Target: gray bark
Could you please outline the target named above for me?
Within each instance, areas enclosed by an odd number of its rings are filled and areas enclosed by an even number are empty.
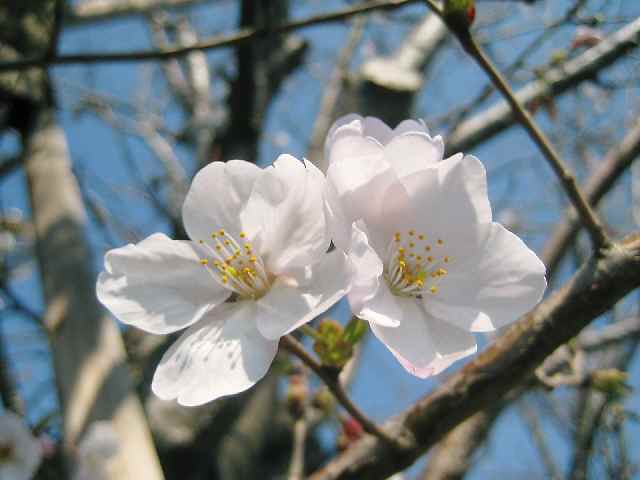
[[[63,419],[65,452],[70,459],[77,442],[90,423],[95,420],[111,420],[118,435],[120,446],[116,461],[117,472],[113,479],[157,480],[163,477],[141,405],[132,390],[122,340],[117,327],[102,311],[95,296],[95,277],[92,271],[90,250],[85,234],[86,216],[76,181],[72,173],[64,132],[56,122],[53,109],[42,107],[35,112],[32,128],[25,132],[23,155],[37,243],[37,252],[45,300],[47,305],[44,320],[50,339]]]

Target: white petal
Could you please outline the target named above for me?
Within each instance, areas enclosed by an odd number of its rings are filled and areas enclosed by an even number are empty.
[[[303,270],[302,275],[290,282],[283,279],[278,278],[267,294],[257,301],[258,309],[258,328],[266,338],[277,339],[313,319],[324,312],[344,296],[348,292],[354,269],[344,253],[336,250],[326,254],[322,260],[314,265]]]
[[[370,300],[377,292],[382,279],[383,269],[383,263],[375,251],[369,244],[366,233],[358,227],[354,225],[349,258],[353,265],[355,270],[351,289],[349,293],[349,301],[351,308],[354,312],[360,312],[366,302]]]
[[[404,120],[399,124],[396,127],[393,131],[393,136],[398,136],[407,133],[412,133],[416,132],[419,133],[423,133],[429,135],[429,131],[426,125],[422,119],[416,120],[408,119]]]
[[[271,167],[266,168],[255,183],[253,191],[245,209],[241,214],[243,226],[250,237],[260,232],[261,240],[259,245],[260,253],[270,273],[278,274],[316,262],[328,249],[330,241],[324,211],[324,194],[325,182],[324,175],[314,166],[306,160],[304,163],[289,155],[281,155]]]
[[[481,249],[473,252],[475,263],[468,263],[465,271],[452,271],[441,281],[436,295],[425,297],[425,306],[430,313],[471,331],[486,331],[496,329],[516,320],[531,309],[540,301],[546,287],[545,267],[536,254],[527,247],[521,239],[497,223],[492,223],[487,240]]]
[[[379,281],[377,290],[374,295],[368,295],[364,302],[361,297],[353,299],[356,307],[358,303],[363,305],[359,310],[354,308],[351,295],[348,297],[354,313],[359,318],[369,321],[372,325],[375,324],[387,327],[394,327],[398,326],[402,319],[404,314],[401,300],[403,299],[392,294],[385,281]]]
[[[381,120],[375,117],[365,117],[363,121],[363,135],[374,139],[382,145],[386,145],[392,139],[394,131]]]
[[[488,198],[486,172],[482,163],[476,157],[459,154],[437,163],[430,169],[402,179],[413,204],[418,208],[424,208],[427,223],[442,224],[469,223],[489,223],[492,219],[491,207]]]
[[[199,171],[195,176],[185,200],[182,211],[185,228],[190,238],[195,241],[208,240],[212,232],[222,228],[227,230],[236,237],[241,229],[240,222],[240,213],[247,203],[255,181],[263,171],[253,164],[242,160],[232,160],[228,162],[213,162]]]
[[[345,222],[349,227],[355,221],[362,219],[373,221],[381,216],[385,193],[392,182],[397,181],[396,175],[385,157],[382,147],[367,139],[358,138],[354,140],[361,145],[351,145],[355,149],[351,156],[345,157],[331,164],[327,172],[327,186],[326,197],[336,215],[329,218],[330,222],[343,222],[337,227],[333,225],[329,228],[341,243],[343,236],[351,236],[350,228],[345,229]],[[336,235],[342,227],[344,233]]]
[[[444,144],[441,137],[437,137],[433,139],[425,133],[410,132],[394,137],[385,147],[385,153],[389,162],[390,162],[398,177],[401,178],[423,170],[442,160],[444,152]]]
[[[491,208],[488,200],[485,169],[475,157],[458,155],[442,161],[427,169],[405,177],[391,185],[385,193],[382,214],[377,222],[368,221],[368,226],[374,247],[385,238],[384,247],[391,239],[394,231],[416,230],[434,242],[438,239],[444,240],[444,244],[436,249],[433,255],[455,257],[455,265],[462,266],[473,250],[484,242],[487,230],[484,226],[489,225],[491,220]]]
[[[352,219],[348,218],[344,208],[334,185],[330,182],[326,182],[325,191],[325,216],[329,235],[336,247],[346,252],[350,247],[352,231]]]
[[[329,129],[325,142],[324,151],[325,160],[328,161],[329,157],[328,153],[337,137],[341,136],[345,130],[348,135],[354,135],[361,136],[363,131],[362,123],[363,119],[360,115],[353,113],[344,116],[336,120]]]
[[[109,251],[105,256],[105,271],[100,274],[97,284],[97,297],[120,321],[153,333],[161,334],[170,333],[188,326],[200,319],[210,308],[225,301],[231,293],[219,286],[211,277],[206,268],[200,264],[197,248],[192,242],[171,240],[166,235],[158,233],[148,237],[138,244],[132,244]]]
[[[431,316],[424,311],[416,299],[397,297],[402,313],[399,326],[392,328],[372,324],[371,328],[374,333],[396,357],[407,371],[421,378],[425,378],[438,374],[457,360],[463,358],[476,352],[477,348],[473,335],[462,329],[456,327]]]
[[[265,339],[256,328],[256,316],[257,312],[255,302],[242,301],[223,305],[208,313],[202,320],[188,329],[170,348],[164,355],[154,375],[152,389],[157,396],[165,400],[177,399],[178,403],[187,406],[200,405],[224,396],[241,392],[249,388],[264,376],[277,352],[278,342]]]

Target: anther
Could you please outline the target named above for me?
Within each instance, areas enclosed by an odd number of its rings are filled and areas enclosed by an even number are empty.
[[[207,259],[201,259],[200,262],[201,264],[206,266],[207,264],[208,266],[209,260]]]

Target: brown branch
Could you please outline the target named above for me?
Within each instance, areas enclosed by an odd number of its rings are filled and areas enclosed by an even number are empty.
[[[381,440],[386,445],[394,450],[401,450],[405,448],[402,437],[396,438],[380,428],[363,413],[352,401],[346,393],[336,374],[330,370],[325,368],[310,355],[305,349],[302,344],[291,335],[288,335],[281,338],[281,346],[297,357],[319,377],[327,386],[338,401],[352,417],[360,423],[365,431]]]
[[[181,56],[191,52],[217,49],[236,45],[269,35],[283,34],[295,30],[312,26],[342,21],[356,15],[376,11],[397,9],[422,0],[373,0],[365,4],[282,24],[273,26],[269,28],[245,28],[231,34],[217,36],[190,46],[168,48],[163,50],[143,50],[127,52],[105,53],[92,53],[61,55],[54,58],[48,58],[44,56],[36,56],[0,63],[0,72],[24,70],[36,67],[41,68],[53,65],[61,65],[116,62],[160,60]]]
[[[487,437],[494,422],[502,412],[505,406],[505,402],[494,402],[494,404],[468,418],[459,425],[442,440],[438,444],[420,477],[421,480],[462,480],[472,465],[473,455],[479,445],[483,443]]]
[[[574,175],[562,160],[560,156],[544,133],[538,126],[532,116],[519,101],[506,80],[498,70],[467,28],[462,28],[451,23],[450,27],[468,54],[473,58],[489,77],[495,86],[502,94],[511,107],[513,113],[543,154],[558,178],[571,202],[577,211],[582,223],[589,233],[593,247],[596,252],[611,245],[602,223],[588,202],[578,186]]]
[[[69,9],[65,19],[65,25],[72,26],[78,26],[103,21],[111,20],[128,16],[149,14],[160,9],[178,8],[191,6],[206,2],[206,0],[120,0],[116,1],[110,0],[86,0]]]
[[[522,104],[529,105],[541,99],[554,97],[562,94],[572,89],[582,82],[596,78],[598,73],[622,58],[631,51],[640,46],[640,17],[602,40],[599,44],[573,59],[556,68],[549,69],[542,78],[531,82],[517,91],[516,97]],[[447,150],[452,153],[470,150],[476,146],[502,132],[513,125],[514,121],[513,113],[506,101],[501,101],[484,111],[461,123],[447,140]]]
[[[587,198],[591,205],[597,206],[606,193],[610,190],[635,159],[640,155],[640,120],[637,120],[633,126],[628,132],[620,144],[610,151],[601,163],[599,167],[586,182],[583,189]],[[547,276],[552,277],[559,266],[562,259],[575,239],[580,229],[580,224],[573,209],[569,209],[565,214],[563,219],[554,230],[546,243],[541,256],[547,268]]]
[[[387,429],[399,425],[413,434],[416,440],[416,448],[402,452],[394,451],[377,438],[365,437],[312,476],[311,480],[356,479],[383,479],[407,467],[451,430],[471,415],[482,410],[513,389],[527,382],[534,369],[557,348],[573,337],[590,322],[609,309],[619,300],[640,285],[640,233],[605,251],[601,258],[593,257],[576,273],[568,283],[513,326],[489,348],[461,370],[449,378],[440,388],[423,398],[401,415],[387,423]]]

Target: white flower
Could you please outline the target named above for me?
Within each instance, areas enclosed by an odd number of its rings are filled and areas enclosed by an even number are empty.
[[[111,422],[107,421],[97,421],[92,423],[78,445],[77,465],[77,469],[73,477],[74,480],[107,480],[114,477],[113,473],[115,468],[112,461],[119,451],[118,436]]]
[[[40,464],[42,457],[42,450],[40,444],[23,422],[21,418],[9,411],[5,411],[0,417],[0,479],[5,480],[30,480],[35,474]]]
[[[330,227],[336,246],[348,252],[357,269],[349,299],[354,314],[369,321],[373,331],[409,372],[423,378],[439,373],[457,360],[475,352],[477,348],[473,332],[487,332],[508,324],[533,307],[540,299],[546,287],[545,267],[533,252],[516,236],[492,220],[484,167],[476,157],[459,154],[443,160],[444,145],[440,137],[431,138],[424,124],[412,120],[404,121],[394,131],[377,119],[351,115],[336,122],[327,139],[325,154],[329,162],[327,177],[327,209]]]
[[[311,164],[283,154],[271,167],[261,169],[246,161],[214,162],[196,175],[183,207],[183,221],[191,241],[174,241],[161,234],[155,234],[136,244],[109,251],[105,257],[105,271],[99,277],[97,291],[99,299],[123,322],[153,333],[164,334],[191,326],[166,353],[154,375],[152,390],[162,399],[177,399],[182,405],[199,405],[222,396],[246,390],[264,376],[276,353],[279,338],[319,315],[347,293],[351,272],[345,255],[337,250],[326,255],[330,243],[323,208],[324,175]]]

